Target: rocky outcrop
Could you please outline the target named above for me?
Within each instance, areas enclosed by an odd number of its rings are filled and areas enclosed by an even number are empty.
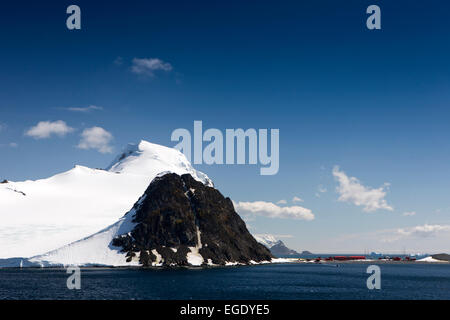
[[[438,254],[432,255],[432,258],[438,260],[442,261],[446,261],[450,262],[450,255],[448,254],[440,253],[442,254]]]
[[[208,264],[223,265],[227,263],[237,263],[246,264],[271,260],[272,256],[269,250],[254,239],[247,229],[244,222],[235,211],[232,201],[221,194],[217,189],[208,186],[194,179],[191,175],[187,174],[180,176],[174,173],[168,173],[154,179],[139,202],[135,207],[135,213],[133,221],[136,225],[131,232],[114,238],[112,245],[121,248],[122,252],[126,252],[129,260],[138,257],[141,264],[145,266],[152,266],[156,261],[163,265],[204,265]]]

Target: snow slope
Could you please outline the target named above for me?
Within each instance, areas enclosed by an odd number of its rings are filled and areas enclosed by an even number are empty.
[[[112,266],[139,266],[139,257],[134,257],[129,263],[125,262],[127,258],[125,253],[120,252],[120,248],[114,247],[111,242],[117,236],[131,232],[136,225],[132,221],[135,214],[136,207],[133,207],[127,214],[112,225],[90,236],[44,254],[30,258],[29,262],[43,267],[63,265],[64,266],[70,265],[87,266],[91,265]],[[138,201],[141,202],[143,198]]]
[[[417,260],[418,262],[422,262],[439,263],[447,263],[447,261],[439,260],[435,259],[430,256]]]
[[[143,193],[155,176],[166,171],[182,174],[189,173],[197,180],[212,186],[211,180],[204,174],[195,170],[183,154],[174,149],[142,141],[137,145],[129,145],[106,170],[93,169],[81,166],[77,166],[69,171],[44,179],[34,181],[12,182],[0,185],[0,258],[23,257],[35,256],[64,246],[77,240],[85,238],[108,225],[112,226],[92,236],[96,241],[101,241],[108,234],[114,233],[113,228],[121,228],[124,222],[123,217],[124,212],[128,212],[135,202]]]
[[[140,266],[139,259],[139,253],[128,263],[126,254],[119,251],[122,249],[112,245],[113,239],[121,235],[130,233],[136,225],[133,221],[136,211],[145,199],[145,194],[126,215],[110,226],[90,236],[44,254],[33,257],[26,261],[31,265],[36,266],[49,267],[75,265],[80,266],[112,266],[116,267],[123,266]],[[204,260],[198,250],[202,248],[201,237],[201,233],[197,228],[197,246],[188,248],[192,251],[187,254],[187,259],[190,264],[194,266],[200,266]],[[157,261],[153,263],[153,267],[162,265],[161,256],[155,248],[151,252],[157,257]],[[18,261],[13,261],[16,263],[10,263],[10,266],[17,266]],[[172,250],[177,251],[173,247]]]

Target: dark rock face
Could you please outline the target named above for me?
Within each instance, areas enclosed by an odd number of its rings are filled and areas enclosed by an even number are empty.
[[[450,255],[448,254],[440,253],[442,254],[438,254],[432,255],[432,258],[438,260],[442,261],[446,261],[450,262]]]
[[[284,243],[280,240],[270,248],[271,253],[275,256],[278,257],[290,256],[295,255],[299,255],[299,253],[294,250],[290,249],[287,247],[286,247]]]
[[[271,260],[272,256],[269,250],[257,242],[249,232],[244,222],[235,211],[231,200],[225,197],[217,190],[193,179],[191,175],[187,174],[180,176],[175,173],[171,173],[155,178],[145,192],[143,200],[137,208],[134,220],[137,224],[131,233],[113,239],[113,245],[121,247],[130,259],[140,252],[140,261],[145,267],[156,261],[156,256],[152,252],[155,248],[162,257],[164,265],[189,265],[186,255],[192,251],[187,247],[197,247],[204,260],[205,265],[209,258],[213,264],[223,265],[227,262],[237,262],[247,264],[252,260],[256,262]]]
[[[5,184],[9,183],[9,181],[5,179],[6,180],[1,181],[0,184]]]

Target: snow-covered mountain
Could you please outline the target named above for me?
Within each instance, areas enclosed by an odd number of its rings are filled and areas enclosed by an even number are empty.
[[[281,241],[279,240],[277,240],[273,235],[269,234],[253,234],[253,236],[257,241],[265,246],[270,249],[272,247]]]
[[[287,247],[286,246],[283,242],[283,241],[276,239],[273,235],[269,234],[257,234],[252,236],[260,243],[267,247],[275,257],[284,257],[288,256],[299,255],[299,253]]]
[[[0,258],[23,257],[30,257],[48,252],[89,236],[99,242],[106,232],[113,232],[112,229],[106,229],[102,232],[93,234],[109,225],[124,228],[125,219],[123,216],[143,193],[154,178],[162,172],[171,172],[179,174],[191,174],[193,178],[211,187],[212,181],[204,174],[194,169],[182,153],[172,148],[143,141],[136,145],[129,145],[106,170],[77,166],[68,171],[48,178],[34,181],[0,183]]]

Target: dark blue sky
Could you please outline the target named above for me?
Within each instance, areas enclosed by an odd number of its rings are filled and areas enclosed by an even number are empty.
[[[42,178],[81,164],[93,167],[106,167],[114,155],[76,149],[83,128],[99,126],[112,133],[115,154],[127,143],[143,139],[171,146],[170,133],[178,127],[192,130],[193,120],[202,120],[205,128],[280,128],[280,170],[277,176],[261,177],[257,166],[200,166],[223,192],[237,201],[277,201],[298,195],[306,201],[302,205],[312,210],[317,218],[312,222],[270,221],[270,229],[265,218],[252,222],[255,232],[288,233],[295,236],[294,245],[314,249],[315,244],[308,239],[311,234],[324,230],[332,237],[342,232],[363,231],[412,226],[426,223],[449,224],[450,158],[449,142],[450,54],[450,4],[444,1],[399,1],[215,1],[126,1],[20,1],[0,6],[0,125],[0,177],[15,180]],[[357,177],[367,186],[378,187],[388,181],[391,186],[386,198],[395,211],[365,214],[360,207],[337,201],[336,184],[331,172],[334,165],[338,165],[349,175]],[[24,132],[39,122],[62,120],[77,131],[64,137],[37,140],[24,136]],[[158,58],[174,67],[170,72],[156,72],[154,77],[138,76],[130,71],[133,58]],[[82,14],[82,30],[70,31],[65,27],[66,9],[69,4],[79,4]],[[382,13],[382,30],[369,31],[366,27],[366,7],[372,4],[380,5]],[[68,112],[67,108],[90,106],[100,106],[104,109],[86,113]],[[319,184],[329,190],[319,198],[315,196]],[[407,220],[401,214],[407,211],[418,212]],[[18,147],[8,147],[13,141]]]

